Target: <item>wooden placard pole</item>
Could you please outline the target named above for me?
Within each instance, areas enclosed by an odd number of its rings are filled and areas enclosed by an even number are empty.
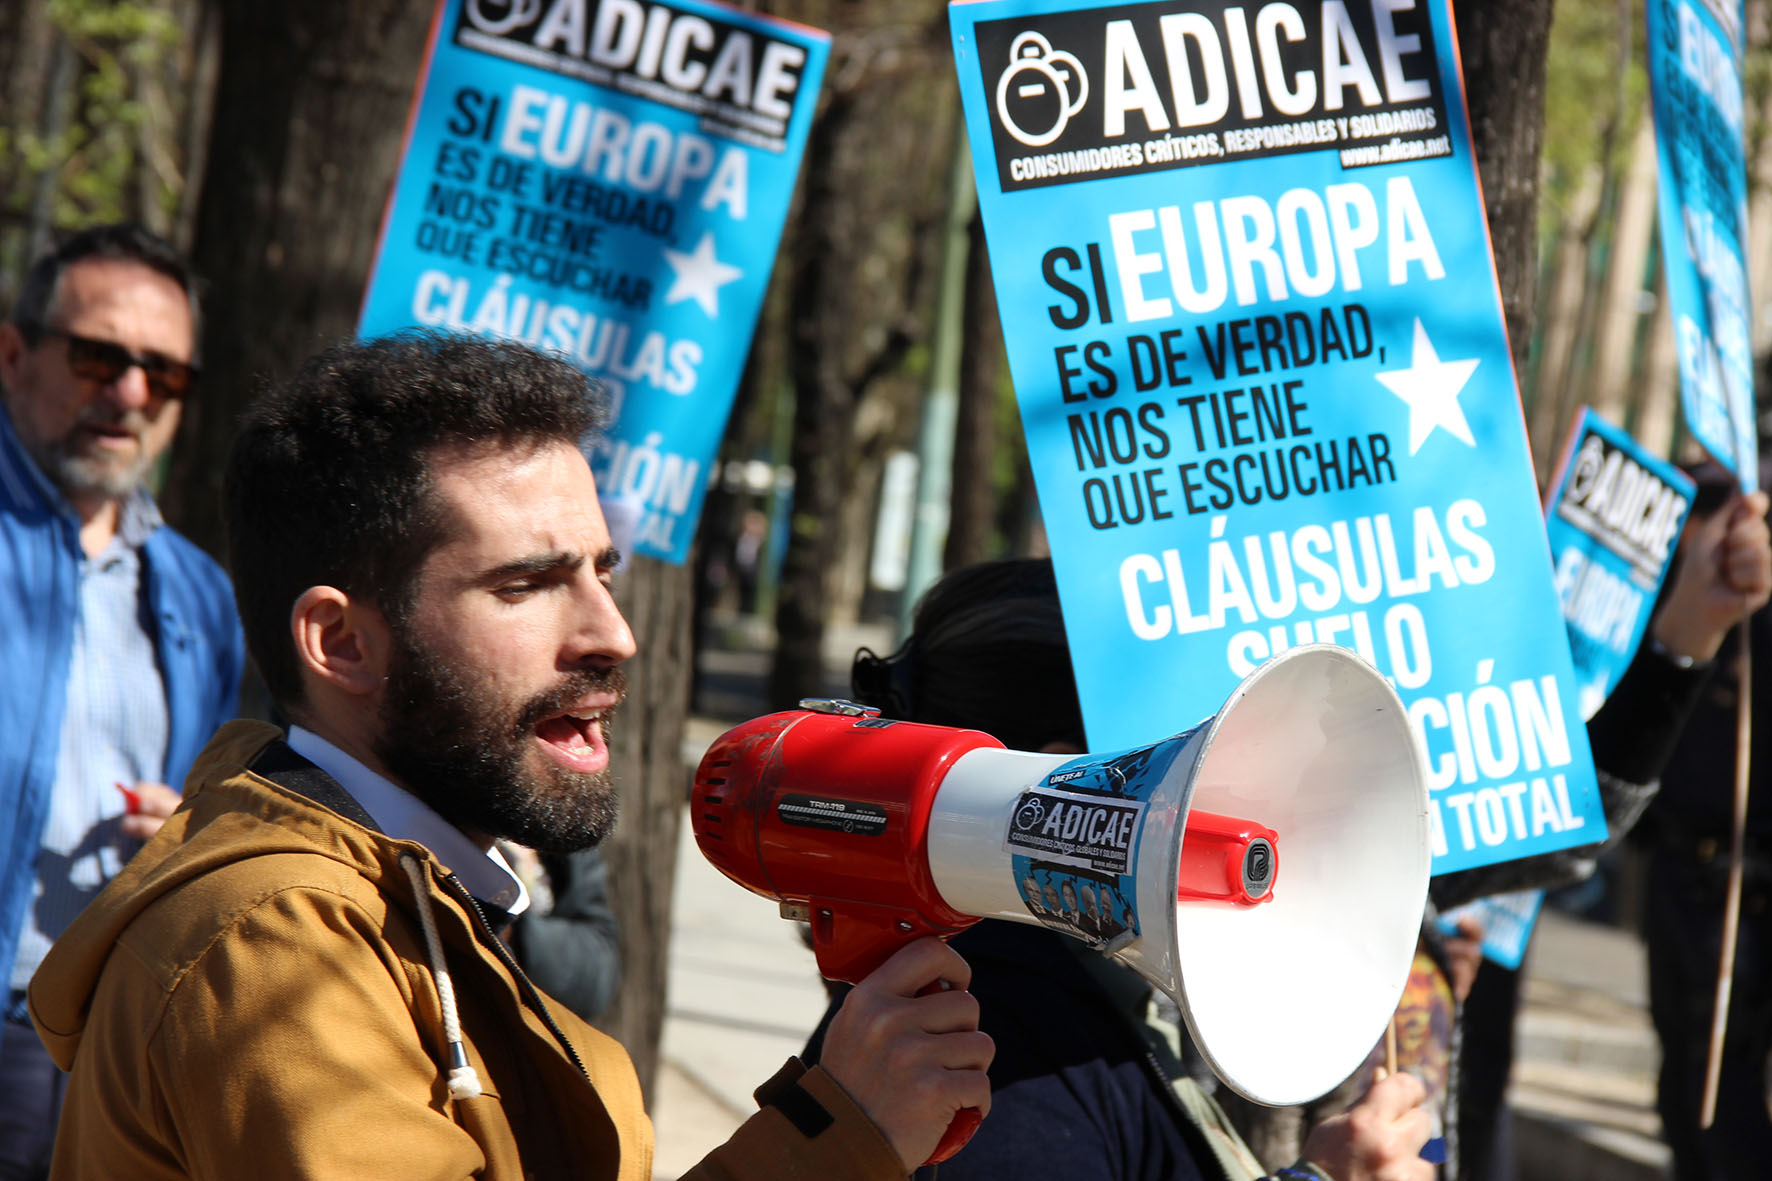
[[[1730,855],[1724,905],[1722,937],[1707,1066],[1699,1120],[1701,1129],[1709,1129],[1714,1121],[1735,961],[1744,865],[1745,830],[1748,804],[1752,725],[1752,689],[1749,621],[1745,618],[1739,623],[1737,665],[1738,693],[1737,743]]]

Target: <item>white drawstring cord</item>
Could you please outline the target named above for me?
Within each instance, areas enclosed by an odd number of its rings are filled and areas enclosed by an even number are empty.
[[[452,981],[444,960],[442,945],[436,927],[424,872],[417,858],[403,852],[399,859],[411,881],[441,1008],[450,1061],[448,1084],[450,1095],[459,1101],[482,1095],[482,1084],[468,1059],[462,1037]]]

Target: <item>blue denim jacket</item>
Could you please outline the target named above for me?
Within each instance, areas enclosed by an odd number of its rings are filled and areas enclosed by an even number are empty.
[[[68,668],[77,611],[81,552],[77,526],[46,499],[5,411],[0,408],[0,965],[11,966],[25,909],[32,894],[36,858],[47,813],[66,700]],[[227,576],[213,560],[170,528],[160,527],[150,535],[142,550],[149,600],[158,625],[157,648],[169,704],[170,733],[162,781],[178,787],[215,728],[234,716],[244,660],[244,645]]]

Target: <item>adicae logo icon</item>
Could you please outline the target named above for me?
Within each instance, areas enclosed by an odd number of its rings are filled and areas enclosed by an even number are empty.
[[[489,6],[482,0],[468,0],[465,13],[469,22],[481,31],[494,36],[503,36],[534,22],[540,16],[541,0],[505,0],[504,4],[495,0]],[[501,7],[506,10],[503,16],[493,16],[484,11],[488,7],[496,9]]]
[[[1089,83],[1079,59],[1066,51],[1055,51],[1046,37],[1031,29],[1018,35],[1010,46],[1010,64],[1000,76],[996,89],[996,110],[1001,124],[1017,140],[1033,148],[1051,144],[1064,133],[1070,119],[1080,112],[1088,99]]]

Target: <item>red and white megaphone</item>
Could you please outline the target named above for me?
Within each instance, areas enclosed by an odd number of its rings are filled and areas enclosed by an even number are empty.
[[[1316,1099],[1354,1072],[1383,1033],[1408,977],[1425,904],[1430,858],[1424,763],[1402,702],[1378,672],[1343,648],[1312,644],[1266,661],[1240,684],[1215,717],[1165,741],[1110,755],[1047,755],[1010,751],[983,732],[880,719],[876,711],[844,702],[814,702],[737,726],[711,745],[696,772],[691,811],[698,845],[713,864],[738,883],[781,904],[782,916],[810,922],[820,972],[832,979],[858,981],[903,944],[924,934],[952,937],[982,917],[1052,926],[1114,955],[1176,1001],[1201,1052],[1225,1084],[1256,1102],[1281,1106]],[[932,1160],[945,1159],[965,1143],[977,1121],[956,1121]]]

